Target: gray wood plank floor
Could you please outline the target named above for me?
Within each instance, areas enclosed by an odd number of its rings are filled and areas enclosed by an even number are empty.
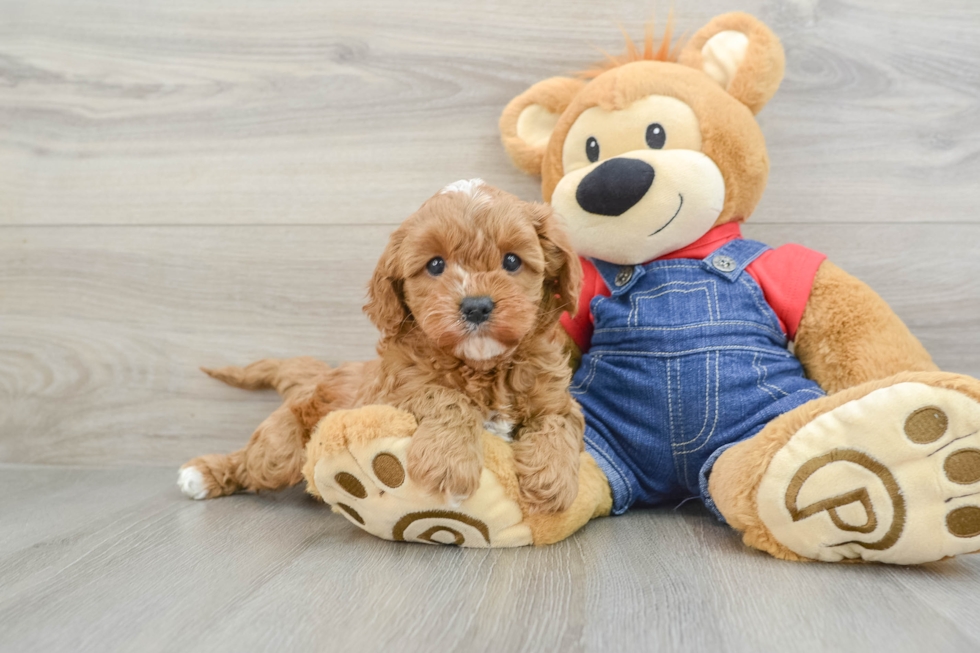
[[[365,282],[391,228],[446,182],[476,175],[528,199],[539,199],[538,183],[510,166],[498,142],[496,120],[506,101],[540,78],[584,68],[604,50],[620,50],[618,22],[637,35],[653,4],[624,0],[495,0],[490,3],[309,0],[0,0],[0,651],[265,650],[475,650],[976,651],[980,645],[980,555],[915,569],[789,564],[750,551],[694,503],[596,522],[570,540],[549,548],[482,552],[390,544],[361,533],[297,490],[199,503],[184,500],[173,485],[175,467],[196,454],[237,448],[277,401],[272,395],[231,390],[199,374],[197,367],[308,353],[332,362],[371,357],[376,334],[360,312]],[[786,82],[760,118],[773,161],[769,189],[745,234],[775,245],[796,241],[822,251],[883,294],[946,369],[980,376],[980,3],[973,1],[702,0],[675,4],[679,31],[696,29],[716,13],[742,8],[764,19],[783,39],[788,59]]]

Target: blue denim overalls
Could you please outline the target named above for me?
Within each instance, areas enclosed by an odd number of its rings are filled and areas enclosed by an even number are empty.
[[[595,297],[590,305],[595,325],[591,345],[573,379],[571,392],[580,403],[586,418],[586,449],[604,472],[612,489],[614,514],[621,514],[634,504],[654,505],[700,495],[705,504],[721,519],[707,491],[707,477],[714,462],[725,448],[754,435],[774,418],[824,394],[817,384],[805,378],[801,363],[787,350],[787,341],[758,284],[744,269],[769,247],[754,241],[738,239],[726,243],[703,260],[685,259],[662,260],[635,266],[619,266],[596,260],[592,261],[611,292],[611,297]]]

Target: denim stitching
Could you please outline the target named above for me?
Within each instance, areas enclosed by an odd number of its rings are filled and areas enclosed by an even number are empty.
[[[713,322],[717,321],[721,319],[720,312],[720,304],[718,299],[717,290],[717,285],[714,280],[712,280],[710,285],[712,293],[714,297],[715,317],[713,320],[710,316],[711,307],[709,305],[709,321]]]
[[[705,447],[711,440],[717,428],[720,404],[719,401],[720,394],[719,389],[720,381],[719,366],[720,352],[715,352],[715,380],[714,397],[715,401],[714,420],[711,431],[702,443],[697,447],[693,449],[681,452],[682,454],[687,455],[698,451]],[[708,408],[706,403],[706,414]]]
[[[675,434],[675,429],[673,409],[673,401],[672,397],[673,393],[672,378],[671,368],[670,364],[672,361],[668,360],[665,365],[667,374],[667,387],[668,409],[670,432],[670,437],[673,442]]]
[[[659,285],[648,290],[637,293],[631,295],[630,299],[631,303],[631,311],[626,323],[637,322],[636,315],[638,304],[640,299],[653,299],[669,292],[689,292],[702,289],[705,284],[703,281],[690,282],[684,281],[671,281]],[[698,286],[703,287],[689,290],[676,290],[671,289],[661,293],[656,292],[673,285]],[[710,311],[710,296],[708,296],[709,304]]]
[[[677,366],[677,390],[679,395],[681,391],[679,363],[679,359],[669,359],[665,362],[668,375],[668,395],[670,422],[670,430],[671,456],[674,468],[675,474],[680,475],[682,466],[686,477],[686,462],[679,455],[674,446],[674,442],[678,439],[677,428],[674,419],[673,396],[673,383],[672,364]],[[677,406],[678,410],[682,410],[683,404],[679,400],[679,396]],[[683,425],[683,417],[679,414],[678,422]]]
[[[757,388],[766,393],[776,402],[777,398],[767,387],[763,387],[762,382],[762,376],[761,371],[757,364],[758,353],[754,353],[753,358],[752,365],[757,374]]]
[[[775,383],[768,382],[768,370],[767,366],[763,362],[762,358],[755,354],[759,359],[759,365],[763,371],[763,377],[762,381],[767,387],[772,388],[783,394],[785,396],[790,396],[791,393],[786,391]]]
[[[590,369],[584,380],[575,386],[570,387],[570,393],[580,395],[586,393],[596,373],[597,362],[603,357],[601,356],[593,356],[590,362]]]
[[[712,308],[711,297],[703,281],[693,282],[673,281],[661,285],[646,291],[636,293],[631,296],[631,311],[627,319],[627,324],[638,325],[638,312],[640,300],[646,300],[656,298],[672,292],[688,293],[698,291],[705,291],[708,307],[709,321],[711,317]],[[659,290],[675,285],[701,286],[697,288],[685,289],[669,289],[656,294],[652,294]]]
[[[769,390],[771,389],[775,390],[786,396],[791,395],[781,388],[773,384],[767,383],[768,374],[768,370],[766,366],[759,361],[759,354],[755,352],[752,364],[757,373],[757,388],[767,393],[775,401],[780,399]]]
[[[658,351],[624,350],[591,350],[590,353],[608,355],[643,355],[666,356],[672,357],[689,354],[716,351],[750,351],[763,353],[778,356],[782,355],[767,349],[756,347],[737,345],[724,345],[722,346],[708,347],[679,351],[668,352]],[[787,351],[784,357],[793,358],[795,357]]]
[[[774,329],[779,332],[782,340],[785,341],[786,337],[782,332],[778,322],[778,318],[774,321],[775,314],[772,308],[765,302],[764,295],[762,296],[763,303],[760,303],[759,298],[761,291],[757,284],[749,283],[744,277],[739,280],[749,291],[750,296],[762,315],[766,317]]]
[[[673,269],[701,269],[701,265],[666,265],[662,266],[651,266],[650,270]]]
[[[588,436],[584,436],[584,441],[591,445],[593,449],[601,455],[615,470],[619,474],[621,479],[627,490],[627,498],[626,500],[627,506],[632,505],[632,499],[633,493],[632,486],[629,482],[624,472],[608,453],[601,448],[592,440]]]
[[[785,336],[780,332],[776,331],[765,325],[756,322],[734,321],[723,321],[719,322],[713,321],[672,327],[641,327],[637,326],[627,327],[611,327],[595,329],[593,333],[629,331],[678,331],[697,328],[716,326],[745,326],[758,329],[770,334],[774,335],[781,341],[785,341]]]
[[[706,370],[705,391],[705,404],[704,421],[698,435],[684,442],[672,442],[672,447],[682,447],[698,440],[703,435],[708,423],[710,416],[709,404],[710,398],[710,351],[705,357]]]
[[[604,301],[608,299],[608,297],[600,295],[593,299],[594,303],[590,307],[590,311],[593,315],[594,319],[596,317],[596,313],[598,308]]]
[[[813,394],[818,397],[822,398],[826,396],[826,393],[809,388],[805,388],[795,391],[798,392],[805,392]]]

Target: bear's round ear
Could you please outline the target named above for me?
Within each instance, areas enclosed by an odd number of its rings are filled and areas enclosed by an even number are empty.
[[[504,110],[499,121],[500,132],[505,149],[516,166],[528,174],[537,175],[541,172],[542,160],[552,133],[562,113],[586,83],[582,80],[563,77],[554,77],[537,83],[511,101]]]
[[[783,49],[778,39],[765,24],[748,14],[736,12],[719,15],[697,32],[685,46],[679,57],[679,63],[703,71],[722,86],[727,92],[757,114],[776,92],[783,77],[785,62]]]

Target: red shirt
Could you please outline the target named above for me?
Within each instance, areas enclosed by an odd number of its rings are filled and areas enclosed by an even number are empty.
[[[775,313],[786,336],[793,341],[806,306],[817,270],[826,256],[796,244],[789,244],[764,252],[745,269],[762,289],[765,299]],[[566,313],[561,317],[562,325],[584,354],[588,350],[595,324],[590,309],[592,299],[597,296],[610,296],[611,292],[592,263],[585,258],[581,259],[584,274],[583,285],[575,318]],[[704,259],[727,242],[741,237],[739,223],[728,223],[714,228],[693,243],[655,260],[682,259]]]

